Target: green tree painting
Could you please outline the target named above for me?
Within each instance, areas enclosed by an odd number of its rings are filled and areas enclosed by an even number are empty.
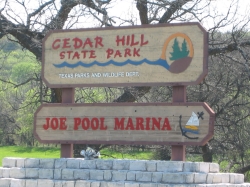
[[[175,38],[173,46],[172,45],[173,52],[170,52],[171,55],[170,60],[176,60],[187,57],[189,53],[188,46],[187,48],[187,43],[185,39],[183,40],[181,49],[180,49],[178,40],[176,39],[178,38]]]

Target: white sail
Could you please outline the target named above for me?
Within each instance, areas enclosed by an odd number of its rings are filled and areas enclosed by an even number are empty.
[[[186,125],[191,126],[199,126],[199,120],[197,115],[193,112],[192,111],[192,115],[189,119]]]

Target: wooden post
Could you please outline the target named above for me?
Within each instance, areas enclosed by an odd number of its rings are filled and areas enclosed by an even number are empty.
[[[62,88],[62,103],[74,103],[74,101],[75,89],[73,88]],[[73,156],[73,144],[61,144],[61,156],[59,157],[64,158],[72,158]]]
[[[182,103],[186,102],[186,87],[184,86],[173,86],[173,103],[179,102],[177,103]],[[184,145],[172,145],[171,150],[172,148],[172,152],[171,159],[173,161],[185,161],[185,150],[186,146]]]

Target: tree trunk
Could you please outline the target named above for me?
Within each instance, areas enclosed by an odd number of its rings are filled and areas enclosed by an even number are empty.
[[[202,151],[203,155],[202,153],[203,161],[206,162],[212,162],[212,152],[208,145],[209,144],[204,144],[206,145],[202,146]]]

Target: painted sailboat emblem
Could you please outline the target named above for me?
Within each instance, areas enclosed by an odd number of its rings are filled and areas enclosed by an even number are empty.
[[[183,126],[183,131],[186,132],[194,133],[195,134],[199,134],[199,120],[197,115],[193,112],[192,113],[192,114],[185,126],[184,128]]]

